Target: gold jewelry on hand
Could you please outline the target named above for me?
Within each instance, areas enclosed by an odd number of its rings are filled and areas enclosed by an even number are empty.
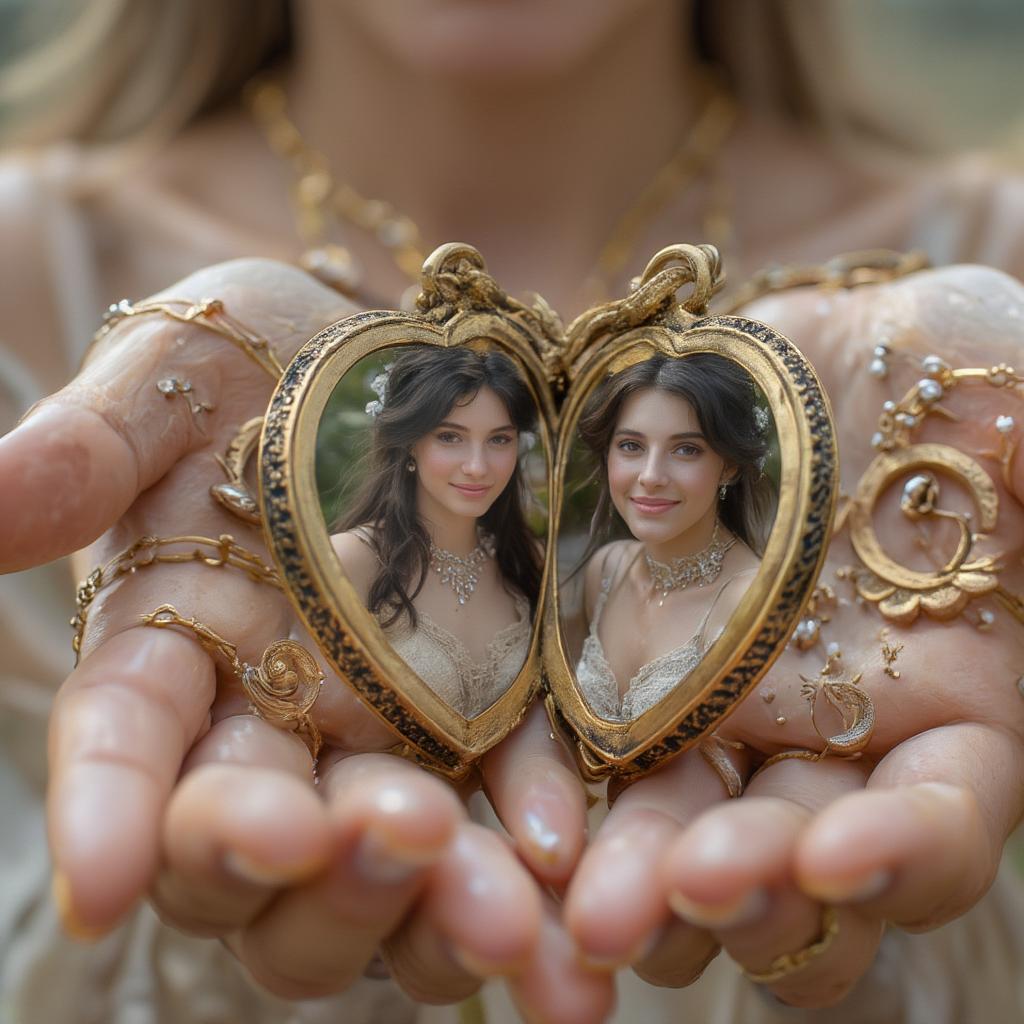
[[[828,950],[839,931],[838,914],[834,907],[826,905],[822,908],[821,928],[818,937],[805,947],[793,953],[784,954],[774,959],[769,967],[762,971],[751,971],[744,968],[744,974],[755,983],[768,985],[773,984],[801,970]]]
[[[899,655],[904,650],[904,644],[900,643],[890,642],[889,627],[883,627],[879,635],[879,639],[881,643],[881,655],[884,663],[883,670],[888,677],[897,680],[901,678],[901,671],[893,667]]]
[[[859,755],[869,745],[875,726],[875,710],[871,698],[859,685],[863,674],[859,673],[849,678],[827,679],[824,672],[818,679],[812,680],[801,677],[804,683],[801,694],[810,702],[812,725],[825,744],[825,749],[815,757],[820,760],[829,755],[851,758]],[[823,693],[826,699],[843,717],[844,731],[832,736],[825,736],[817,726],[815,715],[818,699]]]
[[[796,749],[783,751],[767,758],[750,777],[755,777],[773,765],[785,760],[798,759],[816,762],[831,756],[847,759],[857,759],[868,745],[873,735],[876,719],[874,704],[869,695],[860,687],[861,673],[846,678],[842,673],[842,652],[837,642],[828,643],[826,661],[815,680],[800,675],[803,685],[800,692],[809,703],[812,727],[825,744],[822,750]],[[844,731],[827,737],[819,727],[816,720],[817,700],[822,695],[843,717]],[[780,715],[776,720],[779,725],[786,725],[786,719]]]
[[[164,538],[144,536],[103,565],[93,570],[79,586],[76,595],[76,615],[69,621],[73,629],[72,647],[77,658],[80,652],[89,607],[99,592],[122,577],[155,564],[197,562],[212,567],[230,566],[243,570],[255,582],[268,584],[280,590],[282,585],[276,571],[265,564],[258,555],[238,545],[230,534],[223,534],[217,539],[189,535]],[[191,550],[179,551],[166,551],[167,546],[192,545]]]
[[[885,402],[872,443],[878,454],[861,477],[855,493],[848,503],[845,523],[849,528],[853,547],[864,568],[844,569],[844,577],[853,583],[859,598],[875,605],[887,621],[908,626],[923,611],[938,620],[953,620],[975,599],[989,593],[1024,624],[1024,601],[1000,585],[998,575],[1002,567],[997,556],[972,556],[977,542],[996,529],[999,499],[994,481],[976,460],[950,445],[912,442],[913,433],[929,415],[957,418],[939,403],[952,390],[970,381],[1024,394],[1024,377],[1008,365],[954,370],[938,356],[928,355],[921,362],[922,377],[899,402]],[[947,518],[957,523],[960,535],[956,550],[944,564],[929,572],[914,570],[895,561],[884,550],[873,530],[873,509],[888,486],[902,476],[904,480],[900,509],[909,521],[918,524],[933,518]],[[956,478],[969,490],[978,512],[972,516],[939,508],[940,489],[937,477],[941,472]],[[1008,477],[1008,461],[1000,454],[1004,477]]]
[[[263,416],[256,416],[242,425],[229,444],[224,454],[214,456],[229,480],[225,483],[211,485],[209,492],[211,497],[232,514],[249,523],[258,524],[262,521],[258,504],[251,493],[245,479],[245,467],[257,447],[264,421]]]
[[[726,749],[742,750],[746,747],[742,742],[727,740],[715,733],[702,740],[697,749],[707,763],[719,776],[726,789],[730,799],[735,799],[741,796],[745,787],[743,778],[727,754]]]
[[[206,651],[225,660],[241,683],[254,713],[272,725],[299,733],[306,740],[315,763],[322,745],[322,737],[310,713],[322,686],[324,676],[314,657],[300,644],[290,639],[277,640],[266,648],[258,666],[249,665],[238,658],[237,647],[194,618],[184,618],[172,605],[164,604],[142,617],[143,625],[159,628],[179,627],[190,631]]]
[[[185,402],[190,412],[193,422],[201,433],[206,434],[198,420],[198,416],[202,413],[214,411],[214,406],[195,397],[191,381],[174,376],[159,379],[156,383],[156,388],[166,399],[170,400],[179,395]]]
[[[197,302],[181,299],[167,299],[149,302],[135,303],[125,298],[111,305],[103,315],[103,324],[93,337],[83,359],[83,365],[94,347],[124,320],[134,317],[158,315],[184,324],[197,324],[219,335],[232,343],[276,381],[283,375],[283,366],[267,340],[257,334],[226,312],[223,302],[218,299],[207,298]]]

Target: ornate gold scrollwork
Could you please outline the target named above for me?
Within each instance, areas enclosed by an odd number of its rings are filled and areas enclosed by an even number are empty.
[[[1019,598],[1005,590],[999,583],[1000,559],[989,555],[973,555],[979,543],[997,527],[1000,500],[992,477],[970,455],[944,444],[913,443],[913,433],[926,417],[941,410],[938,401],[952,389],[966,381],[978,381],[994,387],[1019,387],[1024,381],[1009,365],[954,370],[936,356],[927,356],[922,364],[925,376],[897,403],[886,403],[873,442],[879,453],[863,474],[846,513],[852,545],[863,566],[849,572],[859,597],[875,605],[888,621],[907,626],[923,612],[940,621],[957,617],[975,597],[991,594],[1024,622],[1024,609]],[[885,489],[902,477],[903,482],[899,509],[911,523],[946,518],[958,526],[956,548],[941,567],[930,571],[918,570],[896,562],[883,548],[874,530],[873,515],[878,502]],[[941,508],[940,476],[952,477],[968,491],[977,512],[973,515]]]

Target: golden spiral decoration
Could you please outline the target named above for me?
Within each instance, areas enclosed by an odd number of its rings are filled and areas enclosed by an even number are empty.
[[[323,675],[314,657],[297,642],[286,639],[274,642],[265,651],[258,666],[246,666],[242,676],[243,686],[248,697],[263,717],[270,721],[294,722],[306,717],[319,693]]]

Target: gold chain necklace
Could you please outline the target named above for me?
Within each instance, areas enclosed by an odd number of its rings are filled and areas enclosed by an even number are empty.
[[[288,114],[286,92],[275,78],[258,78],[246,88],[246,102],[271,149],[289,163],[296,177],[292,189],[298,233],[308,247],[299,260],[303,268],[329,285],[349,295],[359,296],[362,273],[349,249],[326,239],[330,224],[338,219],[362,230],[384,248],[411,285],[403,296],[403,307],[417,294],[426,250],[418,224],[385,200],[368,198],[333,176],[324,156],[307,144]],[[703,217],[703,236],[720,249],[731,240],[730,195],[713,173],[715,160],[735,124],[737,109],[732,97],[709,81],[706,88],[710,95],[680,145],[618,219],[586,279],[585,288],[590,302],[604,301],[612,294],[614,281],[628,263],[644,233],[675,196],[701,175],[710,176],[710,201]]]

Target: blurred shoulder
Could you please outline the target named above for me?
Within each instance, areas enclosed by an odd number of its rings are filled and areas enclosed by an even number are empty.
[[[971,153],[937,164],[923,175],[914,205],[916,216],[911,226],[911,243],[925,250],[935,265],[973,263],[999,269],[1019,279],[1024,279],[1024,170],[991,153]]]
[[[4,244],[0,248],[0,277],[4,285],[0,302],[1,344],[8,354],[21,362],[41,393],[55,389],[69,375],[68,330],[74,315],[73,297],[89,292],[93,268],[81,265],[88,257],[87,233],[79,189],[88,165],[75,146],[62,145],[39,150],[12,151],[0,158],[0,231]],[[92,310],[98,320],[99,310]]]

